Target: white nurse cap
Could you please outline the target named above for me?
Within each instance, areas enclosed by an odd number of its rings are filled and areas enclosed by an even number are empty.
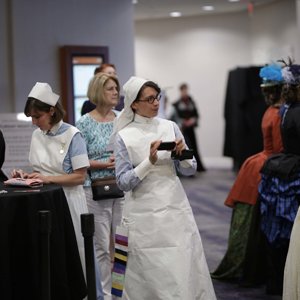
[[[51,106],[55,106],[60,96],[52,92],[52,90],[51,86],[47,83],[45,83],[37,82],[32,89],[29,94],[28,97],[30,97],[34,98]]]
[[[117,132],[126,126],[133,121],[134,115],[134,113],[131,107],[132,102],[133,103],[142,87],[148,80],[141,78],[133,76],[124,84],[123,88],[125,95],[124,104],[124,108],[116,120],[115,125],[115,129],[113,129]]]

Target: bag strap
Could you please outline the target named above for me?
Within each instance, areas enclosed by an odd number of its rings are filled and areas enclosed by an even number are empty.
[[[115,184],[116,182],[116,178],[113,176],[108,176],[106,177],[93,179],[92,181],[92,185],[95,186],[99,186],[97,185],[101,186],[105,184]]]

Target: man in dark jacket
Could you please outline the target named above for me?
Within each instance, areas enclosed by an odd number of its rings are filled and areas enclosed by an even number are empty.
[[[198,122],[199,116],[197,108],[195,103],[188,93],[188,85],[185,83],[180,85],[179,90],[180,88],[180,98],[173,104],[174,112],[171,119],[177,123],[181,129],[185,139],[186,143],[190,149],[193,149],[195,158],[197,162],[197,171],[201,172],[206,170],[202,163],[197,147],[197,142],[194,129],[198,126]]]

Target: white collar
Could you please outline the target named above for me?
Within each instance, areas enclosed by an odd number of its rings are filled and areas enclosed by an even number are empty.
[[[154,118],[150,118],[146,117],[136,114],[134,116],[134,121],[138,123],[141,123],[148,124],[153,122]]]
[[[50,135],[55,136],[57,133],[59,129],[63,123],[62,119],[61,122],[60,120],[57,124],[53,125],[51,129],[46,131],[44,131],[42,132],[46,135]]]

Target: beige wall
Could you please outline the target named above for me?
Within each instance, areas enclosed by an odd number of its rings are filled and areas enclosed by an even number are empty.
[[[178,97],[178,85],[185,80],[190,86],[190,92],[196,101],[201,113],[200,128],[196,131],[201,152],[208,164],[213,165],[222,158],[224,138],[224,124],[223,111],[228,71],[238,66],[245,66],[269,63],[272,59],[285,57],[298,52],[295,0],[279,0],[272,4],[257,8],[251,17],[245,12],[186,18],[165,19],[152,21],[139,21],[135,23],[135,59],[137,75],[153,79],[159,83],[161,87],[166,89],[171,103]]]
[[[42,0],[1,0],[0,5],[0,86],[1,112],[18,112],[23,110],[25,100],[29,90],[36,81],[48,81],[56,91],[60,92],[60,81],[58,51],[59,46],[68,44],[110,46],[110,61],[117,65],[119,77],[122,84],[133,74],[153,79],[166,89],[170,101],[174,101],[178,95],[177,86],[183,81],[190,83],[190,92],[197,102],[202,116],[200,127],[197,132],[201,151],[205,158],[213,162],[222,157],[224,125],[223,112],[225,92],[228,71],[238,66],[267,63],[269,59],[291,55],[300,60],[299,28],[300,0],[279,0],[272,4],[255,9],[253,17],[249,17],[246,12],[212,16],[134,22],[132,0]]]

